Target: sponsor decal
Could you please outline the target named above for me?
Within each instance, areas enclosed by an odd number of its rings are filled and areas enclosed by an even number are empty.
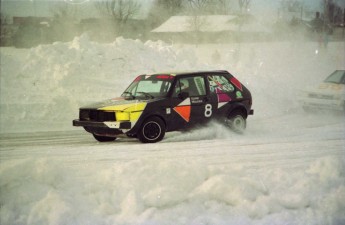
[[[221,76],[208,76],[208,80],[210,85],[210,91],[213,92],[217,89],[219,89],[225,92],[233,92],[235,88],[234,87],[225,77]]]
[[[110,128],[118,128],[116,129],[120,128],[120,123],[118,122],[104,122],[104,124]]]
[[[236,98],[239,98],[237,99],[242,98],[243,98],[242,93],[239,91],[237,91],[236,94]]]
[[[205,105],[205,109],[204,116],[207,117],[211,117],[212,115],[212,105],[211,104],[207,104]]]
[[[173,108],[175,112],[176,112],[187,122],[191,121],[190,120],[191,108],[191,101],[189,97],[182,102],[180,104]]]
[[[218,102],[227,102],[231,101],[231,99],[229,95],[225,93],[218,89],[216,89],[217,96],[218,98]]]
[[[191,105],[191,103],[190,98],[186,98],[185,100],[181,102],[178,106],[182,106]]]
[[[191,97],[191,103],[194,104],[198,104],[203,103],[203,99],[200,97]]]
[[[122,121],[130,121],[133,128],[135,124],[136,124],[142,114],[142,113],[146,107],[147,103],[141,102],[137,102],[133,103],[127,104],[122,104],[110,106],[106,106],[101,108],[99,108],[99,110],[106,111],[114,111],[116,115],[116,122],[106,122],[105,124],[110,128],[119,128],[121,120]]]
[[[228,103],[229,102],[222,102],[218,103],[218,109],[222,107]]]

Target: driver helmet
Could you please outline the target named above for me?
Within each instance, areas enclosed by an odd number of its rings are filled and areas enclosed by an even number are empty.
[[[189,86],[189,82],[186,80],[180,80],[181,90],[185,90],[188,89]]]

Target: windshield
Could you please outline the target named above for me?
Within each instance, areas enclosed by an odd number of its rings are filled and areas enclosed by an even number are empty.
[[[123,97],[132,98],[143,98],[148,99],[146,98],[164,97],[167,95],[172,83],[174,76],[166,75],[150,75],[152,76],[145,75],[141,75],[136,78],[132,83],[125,91],[122,95]]]
[[[345,81],[343,76],[344,76],[345,71],[343,70],[338,70],[334,72],[330,75],[330,76],[326,78],[324,82],[329,83],[343,83],[344,85],[344,81]]]

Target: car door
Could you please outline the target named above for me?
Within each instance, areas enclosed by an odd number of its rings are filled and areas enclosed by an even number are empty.
[[[206,83],[203,75],[194,75],[192,76],[185,76],[178,78],[175,85],[172,96],[171,100],[172,104],[172,108],[174,115],[173,120],[176,122],[171,125],[176,128],[174,129],[187,128],[195,125],[202,124],[210,120],[212,116],[212,112],[213,107],[210,101],[209,93],[206,88]]]

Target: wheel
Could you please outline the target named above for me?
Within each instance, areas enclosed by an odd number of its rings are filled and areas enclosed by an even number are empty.
[[[161,119],[158,117],[150,117],[143,123],[138,135],[139,140],[144,143],[154,143],[162,140],[165,134],[165,128],[166,130],[165,124],[162,119]]]
[[[101,136],[99,135],[93,134],[94,137],[97,141],[102,142],[110,142],[116,140],[116,137],[105,136]]]
[[[231,112],[227,120],[227,124],[234,132],[239,133],[243,133],[246,127],[246,118],[244,114],[241,110],[236,110],[232,112]]]

